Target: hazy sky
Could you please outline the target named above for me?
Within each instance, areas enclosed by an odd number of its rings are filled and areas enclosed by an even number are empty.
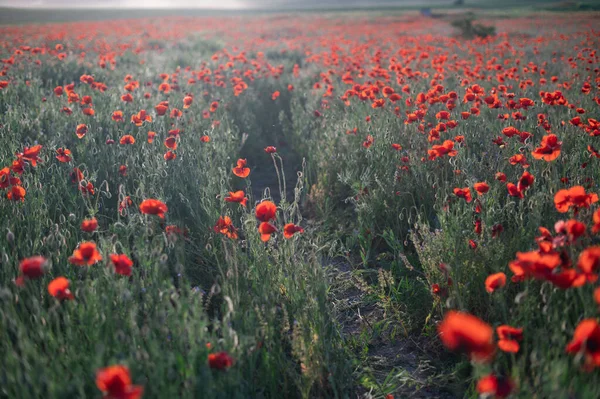
[[[185,8],[213,8],[217,9],[234,8],[246,8],[248,3],[254,0],[86,0],[0,0],[0,6],[41,8],[49,8],[56,7],[63,8],[86,7],[100,7],[113,8],[117,7],[138,8],[168,8],[172,7]]]

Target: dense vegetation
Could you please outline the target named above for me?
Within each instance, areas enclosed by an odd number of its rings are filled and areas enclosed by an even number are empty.
[[[600,213],[598,206],[600,73],[596,14],[555,14],[480,21],[487,33],[470,39],[453,30],[449,20],[404,15],[326,16],[283,15],[194,18],[175,17],[1,27],[0,146],[0,391],[2,397],[225,397],[477,397],[597,397],[600,390],[599,247]]]

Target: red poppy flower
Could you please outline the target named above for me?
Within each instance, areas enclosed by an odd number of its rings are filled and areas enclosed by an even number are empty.
[[[535,179],[534,176],[529,173],[529,172],[525,171],[522,175],[518,182],[517,187],[520,192],[523,192],[530,187],[533,183]]]
[[[246,166],[247,162],[246,159],[238,159],[237,161],[237,165],[233,168],[232,169],[233,174],[241,178],[246,178],[250,174],[250,170],[251,169]]]
[[[147,114],[145,110],[141,110],[136,114],[132,115],[131,120],[131,122],[135,124],[138,128],[142,126],[144,122],[152,122],[152,117],[148,114]]]
[[[150,144],[152,144],[156,135],[156,132],[152,131],[149,131],[147,134],[147,142]]]
[[[560,190],[555,194],[554,201],[556,208],[560,213],[566,213],[572,207],[577,211],[581,208],[589,208],[590,205],[598,201],[598,195],[593,193],[586,194],[584,186],[575,186],[569,189],[564,189]]]
[[[129,370],[126,366],[120,365],[114,365],[98,370],[96,374],[96,384],[99,390],[104,394],[104,398],[109,399],[138,399],[142,397],[143,391],[143,386],[133,385],[131,379]]]
[[[229,196],[228,196],[224,198],[226,202],[230,202],[239,203],[243,206],[246,207],[247,203],[247,198],[243,190],[238,190],[240,191],[233,192],[229,192]]]
[[[492,274],[487,277],[485,281],[485,285],[487,293],[492,293],[499,289],[503,288],[506,284],[506,275],[502,271],[498,273]]]
[[[489,190],[489,185],[485,182],[477,182],[479,183],[475,183],[474,186],[475,191],[477,191],[478,195],[482,195],[488,192]]]
[[[25,147],[21,156],[22,159],[29,162],[33,167],[37,166],[37,162],[40,162],[39,154],[42,148],[42,145],[36,145],[32,147]]]
[[[499,339],[498,344],[498,348],[505,352],[512,353],[517,353],[520,348],[519,342],[523,339],[523,329],[510,326],[506,325],[502,325],[498,327],[497,326],[496,331]]]
[[[24,202],[24,199],[26,194],[26,190],[21,186],[17,185],[13,185],[10,189],[7,194],[7,198],[10,200],[15,201],[19,201]]]
[[[584,368],[589,371],[600,366],[600,326],[595,319],[585,319],[579,323],[575,330],[573,338],[570,343],[566,346],[566,352],[570,354],[576,354],[581,353],[584,357]]]
[[[98,222],[96,218],[92,217],[93,218],[83,220],[81,224],[81,230],[85,232],[89,232],[90,233],[95,231],[98,227]]]
[[[292,223],[289,223],[284,225],[284,230],[283,228],[284,236],[287,240],[288,239],[292,238],[295,233],[304,233],[304,229],[303,228]]]
[[[164,145],[171,150],[176,150],[177,148],[177,138],[172,136],[171,136],[164,140]]]
[[[193,101],[193,97],[190,95],[186,95],[183,100],[183,108],[186,109],[190,108],[191,105]]]
[[[494,352],[494,347],[492,342],[493,334],[493,330],[491,326],[471,314],[454,311],[448,311],[443,320],[438,327],[438,331],[442,341],[447,348],[453,351],[465,352],[472,360],[486,362],[492,359]]]
[[[592,246],[585,249],[581,252],[579,256],[577,265],[580,270],[589,278],[587,279],[594,282],[597,278],[597,274],[600,269],[600,246]]]
[[[265,242],[269,241],[270,238],[273,233],[277,231],[276,227],[271,224],[268,222],[261,222],[258,228],[258,230],[261,235],[261,239],[264,243]]]
[[[509,396],[514,389],[514,384],[509,378],[505,377],[500,377],[493,374],[490,374],[483,377],[478,381],[477,386],[477,392],[482,395],[488,395],[485,397],[498,398],[505,398]]]
[[[160,218],[164,219],[165,214],[168,210],[167,205],[159,200],[155,199],[146,199],[140,204],[139,209],[143,214],[156,215]]]
[[[48,261],[44,257],[40,256],[34,256],[21,260],[19,264],[19,268],[20,274],[14,282],[19,286],[24,285],[26,279],[37,279],[43,276],[46,271],[48,265]]]
[[[165,161],[171,161],[177,158],[177,154],[171,151],[167,151],[164,155],[163,157]]]
[[[126,135],[122,137],[121,137],[119,142],[120,142],[121,145],[131,145],[135,143],[135,138],[131,135]]]
[[[70,284],[68,279],[62,276],[54,279],[48,285],[48,291],[50,295],[60,300],[71,300],[75,298],[70,290]]]
[[[264,150],[266,153],[271,154],[276,152],[277,151],[276,147],[272,146],[267,146]]]
[[[266,200],[257,205],[255,211],[256,218],[263,222],[268,222],[276,217],[276,213],[277,209],[276,205],[273,202]]]
[[[215,369],[220,370],[224,370],[231,367],[233,364],[233,358],[226,352],[220,352],[216,353],[212,353],[208,355],[208,361],[209,367]]]
[[[533,159],[541,159],[547,162],[553,161],[560,155],[562,143],[558,141],[558,137],[554,134],[550,134],[543,137],[540,146],[535,149],[532,153]]]
[[[510,262],[509,265],[510,270],[514,273],[516,280],[532,277],[538,279],[547,279],[554,269],[561,265],[562,261],[559,254],[553,252],[551,253],[541,253],[537,251],[533,251],[529,252],[516,252],[516,260]]]
[[[83,124],[79,124],[76,128],[76,134],[79,139],[82,139],[87,133],[88,129],[87,125]]]
[[[133,262],[126,254],[111,254],[110,259],[115,269],[115,273],[125,276],[130,276],[132,272],[132,268]]]
[[[233,226],[231,218],[228,216],[223,216],[225,217],[220,216],[217,222],[213,228],[215,232],[222,234],[231,239],[238,239],[237,229]]]
[[[112,115],[112,117],[113,121],[118,122],[123,122],[124,120],[123,116],[123,112],[121,111],[114,111]]]
[[[472,201],[472,198],[470,190],[467,186],[466,188],[454,188],[453,192],[457,197],[465,199],[468,204]]]
[[[82,242],[78,247],[78,248],[74,250],[73,255],[69,258],[69,262],[78,266],[89,266],[94,264],[102,260],[102,256],[97,249],[95,242]]]
[[[70,162],[72,159],[70,150],[65,148],[60,148],[56,150],[57,155],[56,158],[59,162],[66,163]]]

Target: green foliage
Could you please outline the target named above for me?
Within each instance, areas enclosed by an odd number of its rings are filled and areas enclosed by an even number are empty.
[[[460,36],[465,37],[463,38],[471,39],[476,37],[480,38],[484,38],[495,35],[496,30],[494,26],[488,26],[478,23],[474,23],[476,17],[472,14],[467,14],[462,17],[455,19],[451,21],[451,25],[459,31]]]

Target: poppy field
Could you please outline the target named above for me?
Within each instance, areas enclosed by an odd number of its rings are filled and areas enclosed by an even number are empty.
[[[600,57],[600,14],[594,12],[503,14],[491,11],[478,14],[477,22],[496,29],[487,37],[463,37],[452,23],[458,13],[422,16],[415,12],[372,12],[140,17],[113,20],[0,25],[0,397],[13,398],[422,398],[595,398],[600,396]]]

